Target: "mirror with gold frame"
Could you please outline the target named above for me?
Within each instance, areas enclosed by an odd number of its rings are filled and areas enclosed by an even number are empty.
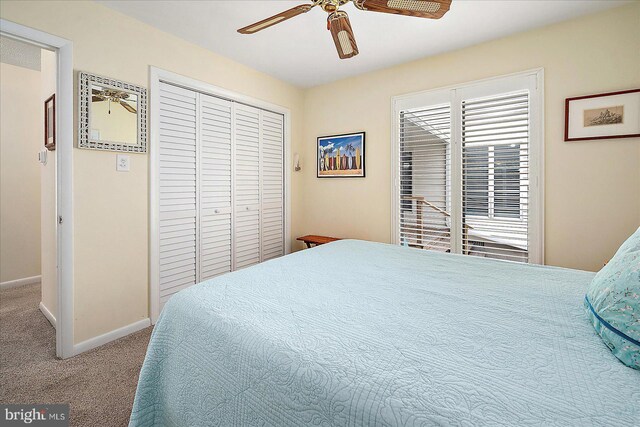
[[[80,71],[79,76],[79,147],[93,149],[146,153],[146,89],[136,85]]]

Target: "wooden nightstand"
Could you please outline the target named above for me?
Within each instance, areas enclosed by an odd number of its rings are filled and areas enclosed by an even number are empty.
[[[306,244],[309,249],[314,245],[319,245],[336,241],[342,239],[332,237],[315,235],[305,235],[307,236],[298,237],[297,240],[302,241]]]

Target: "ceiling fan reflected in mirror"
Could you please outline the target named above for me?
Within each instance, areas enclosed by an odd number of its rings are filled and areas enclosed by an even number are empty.
[[[433,19],[439,19],[448,11],[452,0],[312,0],[310,4],[302,4],[238,30],[241,34],[252,34],[309,11],[314,7],[318,6],[328,13],[327,28],[331,33],[340,58],[345,59],[350,58],[358,54],[358,49],[347,13],[338,8],[351,1],[354,3],[355,7],[362,10]]]
[[[128,112],[136,114],[136,109],[127,101],[130,95],[129,93],[112,89],[103,88],[99,88],[95,85],[92,89],[92,102],[109,101],[109,114],[111,114],[111,107],[110,109],[111,102],[118,104],[125,108]]]

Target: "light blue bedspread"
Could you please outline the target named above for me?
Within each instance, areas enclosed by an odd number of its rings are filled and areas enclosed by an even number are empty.
[[[488,425],[627,426],[640,425],[640,372],[624,366],[607,349],[586,318],[582,302],[593,273],[428,252],[383,244],[346,240],[317,247],[204,282],[179,293],[167,303],[153,333],[139,382],[129,426],[261,426]]]

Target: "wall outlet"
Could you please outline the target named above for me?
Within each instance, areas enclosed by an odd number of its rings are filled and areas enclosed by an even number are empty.
[[[117,157],[117,171],[126,172],[130,171],[130,157],[131,156],[127,155],[118,154]]]

